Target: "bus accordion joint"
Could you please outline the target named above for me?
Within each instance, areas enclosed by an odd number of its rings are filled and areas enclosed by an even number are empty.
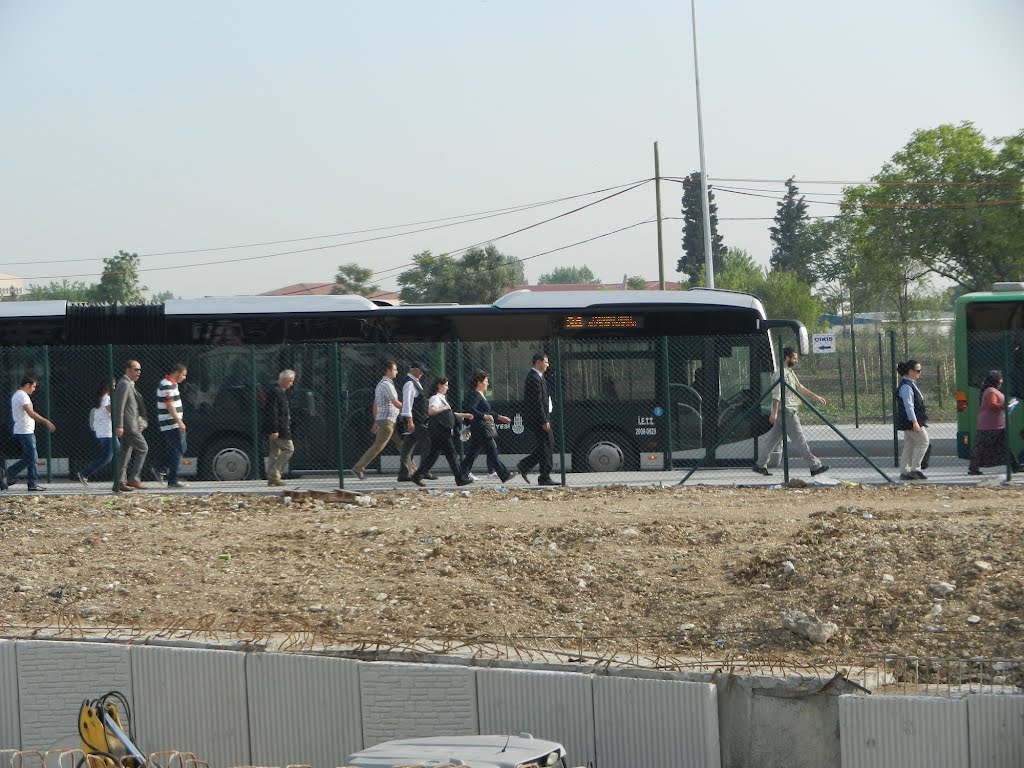
[[[963,390],[957,390],[955,394],[957,412],[962,412],[966,410],[968,405],[967,397]]]

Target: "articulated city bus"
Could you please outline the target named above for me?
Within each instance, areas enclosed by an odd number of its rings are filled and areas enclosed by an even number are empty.
[[[1004,376],[1003,390],[1008,400],[1024,398],[1024,282],[996,283],[991,291],[965,294],[954,302],[954,316],[958,454],[960,458],[970,458],[971,446],[976,429],[980,399],[979,388],[989,370],[1000,369]],[[1020,409],[1014,409],[1008,419],[1008,434],[1012,451],[1016,456],[1024,446]]]
[[[519,413],[523,382],[535,351],[547,352],[553,367],[548,371],[557,417],[556,445],[571,471],[612,471],[668,468],[694,461],[721,442],[712,462],[725,465],[751,461],[753,438],[769,428],[761,409],[750,408],[775,369],[771,329],[793,332],[792,343],[806,349],[806,332],[798,321],[769,321],[756,297],[728,291],[698,289],[687,291],[516,291],[488,305],[380,305],[359,296],[273,296],[193,299],[138,306],[91,306],[52,302],[0,302],[0,378],[11,393],[25,374],[40,378],[34,405],[59,425],[56,434],[40,436],[40,450],[55,474],[75,473],[92,453],[87,417],[96,381],[121,376],[126,359],[139,359],[144,369],[137,387],[155,405],[156,382],[175,361],[187,363],[190,375],[181,388],[189,437],[185,471],[210,479],[237,480],[257,477],[264,446],[259,422],[267,390],[284,367],[297,371],[297,385],[289,392],[295,424],[295,470],[350,468],[368,444],[373,390],[385,359],[399,362],[399,391],[409,362],[427,361],[427,387],[439,375],[451,379],[449,398],[458,409],[475,369],[490,373],[489,401],[514,420],[498,430],[499,451],[511,458],[530,451]],[[3,434],[10,435],[9,409],[3,409]],[[384,455],[383,466],[394,466],[397,457]]]

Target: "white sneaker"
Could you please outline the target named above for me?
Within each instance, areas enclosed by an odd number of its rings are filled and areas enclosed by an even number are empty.
[[[477,478],[471,473],[470,473],[466,475],[466,479],[467,479],[471,482],[476,482]]]
[[[488,479],[498,479],[499,477],[498,473],[495,471],[493,471],[488,474]]]
[[[77,475],[79,482],[85,487],[91,487],[88,480],[80,471]]]

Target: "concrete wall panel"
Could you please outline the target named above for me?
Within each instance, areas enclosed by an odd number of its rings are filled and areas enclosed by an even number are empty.
[[[844,768],[963,768],[969,764],[968,735],[968,707],[966,698],[954,700],[938,697],[896,696],[864,696],[843,695],[839,704],[841,744],[841,763]]]
[[[319,768],[333,768],[344,764],[346,756],[362,748],[361,712],[359,702],[359,662],[344,659],[259,653],[246,655],[246,677],[248,685],[252,763],[265,766],[304,764]]]
[[[362,716],[364,748],[392,739],[437,735],[476,735],[478,730],[475,671],[469,668],[444,665],[397,663],[365,663],[360,665],[360,700]]]
[[[134,647],[130,649],[136,694],[136,729],[141,749],[150,752],[174,749],[193,753],[200,759],[207,760],[213,768],[251,764],[246,699],[244,654],[238,652],[151,647]]]
[[[17,666],[22,749],[77,748],[80,744],[77,727],[79,710],[83,701],[96,699],[111,691],[117,690],[124,694],[133,709],[133,691],[129,648],[121,645],[58,641],[25,641],[16,641]],[[126,725],[125,712],[121,712],[122,723]]]
[[[593,681],[597,759],[596,764],[604,768],[690,768],[720,768],[720,757],[718,730],[717,692],[713,684],[659,680],[595,677]]]
[[[970,739],[970,768],[1018,768],[1024,764],[1024,695],[1001,695],[985,694],[968,696],[968,716]]]
[[[538,738],[558,741],[567,749],[571,765],[583,765],[596,762],[592,677],[573,673],[512,670],[481,669],[477,671],[477,690],[480,734],[515,734],[527,732]]]
[[[789,698],[755,690],[751,699],[749,753],[743,757],[750,764],[768,766],[779,765],[788,768],[815,768],[826,765],[839,765],[841,752],[837,696],[823,695]]]
[[[16,644],[12,641],[0,639],[0,702],[4,702],[0,709],[0,750],[9,749],[21,749],[20,728],[18,682],[16,658]]]

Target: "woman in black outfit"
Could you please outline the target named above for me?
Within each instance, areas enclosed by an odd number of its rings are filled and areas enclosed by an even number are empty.
[[[496,414],[483,394],[487,389],[490,377],[485,371],[477,370],[471,380],[472,390],[467,397],[464,406],[466,411],[474,416],[471,423],[471,436],[461,466],[461,473],[464,478],[471,470],[475,460],[481,451],[485,451],[491,463],[497,472],[500,480],[504,483],[513,475],[501,461],[493,435],[495,423],[511,424],[511,418]]]
[[[455,415],[469,421],[474,418],[472,414],[454,412],[446,398],[450,381],[443,377],[436,380],[433,393],[429,399],[427,428],[430,439],[430,450],[410,479],[419,486],[424,486],[423,480],[428,474],[439,456],[444,453],[458,486],[466,485],[473,482],[465,477],[459,466],[453,441],[453,431],[455,427]]]

